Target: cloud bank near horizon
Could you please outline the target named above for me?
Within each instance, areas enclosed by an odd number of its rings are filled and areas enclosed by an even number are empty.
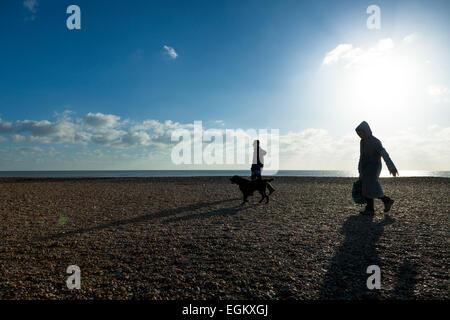
[[[118,115],[88,112],[85,116],[75,118],[70,110],[55,115],[56,120],[25,120],[5,121],[0,118],[0,170],[45,170],[49,168],[70,170],[75,169],[109,169],[113,170],[124,169],[179,169],[170,162],[170,151],[178,142],[171,142],[171,133],[177,129],[193,130],[193,123],[181,123],[169,120],[163,121],[148,119],[139,122],[123,119]],[[279,138],[280,154],[280,169],[328,170],[355,170],[359,155],[359,140],[351,128],[347,134],[338,137],[323,128],[311,128],[300,131],[293,131],[282,133]],[[377,135],[375,127],[374,134],[379,137],[399,169],[414,170],[449,170],[450,156],[450,128],[431,125],[422,130],[415,129],[399,130],[389,136]],[[225,135],[225,123],[219,120],[209,122],[215,127],[205,127],[204,130],[211,129],[219,135]],[[191,169],[221,169],[220,165],[190,166]],[[229,165],[222,169],[231,169]],[[205,147],[209,142],[203,142]]]

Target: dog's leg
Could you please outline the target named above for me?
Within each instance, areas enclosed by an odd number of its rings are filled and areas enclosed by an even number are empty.
[[[267,196],[264,190],[262,191],[260,191],[260,193],[262,197],[259,202],[260,204],[264,199],[264,198],[268,197]]]

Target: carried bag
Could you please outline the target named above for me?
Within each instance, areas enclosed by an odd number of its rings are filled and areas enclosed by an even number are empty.
[[[355,203],[358,204],[365,204],[366,202],[365,198],[362,193],[362,184],[361,180],[358,180],[353,183],[352,192],[352,197]]]

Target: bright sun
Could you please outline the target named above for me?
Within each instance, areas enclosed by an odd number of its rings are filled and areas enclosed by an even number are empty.
[[[343,54],[338,52],[338,57],[332,53],[328,55],[328,61],[338,60],[341,64],[334,69],[337,83],[336,89],[340,100],[336,102],[341,106],[341,110],[346,116],[353,115],[374,120],[381,120],[387,116],[396,117],[414,113],[419,105],[414,99],[414,95],[421,87],[421,82],[418,61],[415,52],[406,47],[395,47],[391,40],[381,40],[375,47],[365,50],[349,46]]]
[[[408,92],[413,85],[413,79],[410,74],[411,67],[407,66],[405,62],[397,60],[388,56],[389,57],[375,58],[364,65],[356,67],[353,76],[353,88],[355,93],[356,99],[360,101],[365,107],[370,109],[375,108],[379,111],[386,110],[403,110],[408,99]]]

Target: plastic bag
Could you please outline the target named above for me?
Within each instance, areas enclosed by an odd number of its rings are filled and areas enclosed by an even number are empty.
[[[357,204],[361,204],[361,205],[366,203],[365,197],[362,194],[362,184],[361,180],[358,180],[353,183],[352,192],[352,197],[355,203]]]

